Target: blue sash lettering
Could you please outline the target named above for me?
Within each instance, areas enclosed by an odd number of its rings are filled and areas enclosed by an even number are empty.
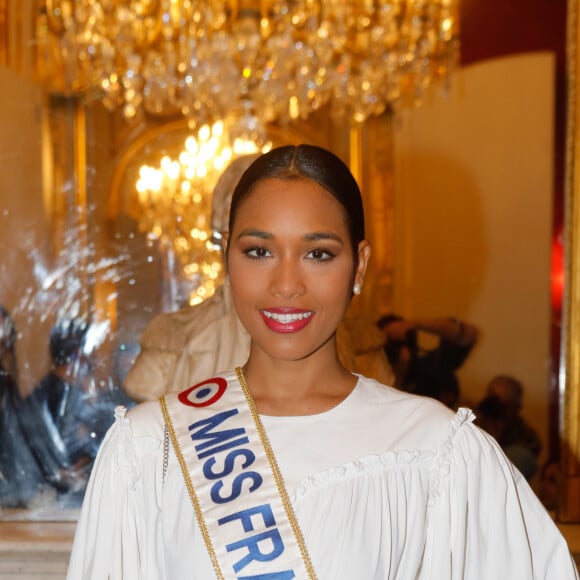
[[[284,552],[284,546],[279,531],[276,529],[262,532],[227,545],[225,549],[229,552],[244,548],[248,549],[248,554],[235,563],[233,567],[235,572],[238,572],[253,561],[265,562],[273,560]],[[260,546],[265,543],[270,549],[268,552],[262,552]]]
[[[249,439],[246,437],[242,437],[223,444],[217,447],[214,447],[204,452],[198,454],[198,459],[203,459],[211,455],[218,453],[249,443]],[[195,446],[196,450],[201,446]]]
[[[275,525],[275,519],[271,508],[269,504],[264,504],[233,513],[218,520],[218,524],[221,525],[232,522],[237,519],[239,519],[245,532],[253,531],[256,529],[251,519],[253,515],[261,514],[261,515],[266,527],[271,527]]]
[[[230,544],[226,546],[228,552],[243,548],[247,549],[248,553],[234,565],[234,570],[237,572],[254,560],[261,561],[271,561],[280,555],[284,550],[283,542],[277,529],[275,528]],[[234,513],[219,519],[218,524],[223,525],[239,519],[245,532],[256,531],[255,525],[260,525],[258,521],[254,522],[251,517],[259,516],[267,528],[275,526],[276,522],[270,504],[263,504]],[[292,570],[246,577],[242,579],[289,580],[296,576]],[[266,553],[260,549],[260,543],[267,541],[271,547],[270,551]]]
[[[239,497],[243,491],[242,484],[245,479],[250,479],[254,482],[248,489],[249,493],[260,487],[263,480],[261,475],[256,472],[251,471],[249,472],[245,472],[240,474],[235,477],[232,483],[232,494],[226,497],[222,497],[219,493],[224,484],[221,480],[214,484],[210,490],[210,494],[213,501],[218,504],[227,503]]]
[[[193,441],[204,439],[209,440],[195,446],[199,458],[199,453],[220,444],[225,444],[234,437],[244,436],[246,432],[244,428],[240,428],[230,429],[213,433],[210,431],[226,420],[240,412],[236,409],[231,409],[194,423],[189,426],[190,436]],[[213,451],[208,454],[215,454]]]
[[[257,471],[246,470],[256,461],[256,454],[246,446],[250,444],[245,427],[218,430],[219,426],[240,412],[235,408],[214,415],[191,424],[188,428],[197,456],[201,463],[203,475],[207,481],[218,480],[210,487],[210,499],[215,504],[225,504],[233,501],[244,493],[250,493],[262,486],[263,478]],[[245,509],[223,517],[216,522],[221,526],[239,520],[243,529],[238,540],[226,545],[227,552],[243,550],[238,561],[232,566],[236,574],[252,562],[272,562],[284,552],[285,547],[270,504],[264,504]],[[237,577],[241,580],[290,580],[296,577],[293,569],[249,576]]]
[[[223,471],[215,473],[212,468],[217,462],[215,458],[212,458],[205,462],[203,466],[203,472],[205,477],[210,480],[214,479],[218,479],[227,475],[231,474],[235,467],[235,461],[236,457],[241,456],[245,457],[245,461],[241,465],[242,470],[253,464],[255,460],[255,455],[250,449],[239,449],[229,452],[224,460],[224,464]]]
[[[258,575],[246,576],[239,576],[237,580],[290,580],[295,578],[295,573],[289,569],[288,571],[271,573],[262,574]]]

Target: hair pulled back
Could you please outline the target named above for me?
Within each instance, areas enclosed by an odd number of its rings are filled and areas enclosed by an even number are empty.
[[[357,259],[359,243],[365,239],[365,232],[363,206],[361,192],[352,174],[346,164],[332,152],[318,146],[302,144],[297,146],[289,145],[276,148],[257,158],[242,175],[233,193],[229,219],[229,231],[232,232],[239,207],[260,181],[271,178],[287,180],[306,179],[316,183],[327,191],[340,203],[344,210],[355,260]]]

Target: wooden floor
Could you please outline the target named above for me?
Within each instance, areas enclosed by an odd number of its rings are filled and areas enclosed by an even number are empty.
[[[0,522],[0,580],[64,580],[66,572],[76,522]]]

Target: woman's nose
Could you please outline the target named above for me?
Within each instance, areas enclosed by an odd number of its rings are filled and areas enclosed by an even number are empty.
[[[272,278],[270,284],[270,290],[272,295],[284,298],[290,298],[303,295],[306,291],[306,287],[304,278],[304,274],[300,265],[294,260],[285,258],[280,260],[272,272]]]

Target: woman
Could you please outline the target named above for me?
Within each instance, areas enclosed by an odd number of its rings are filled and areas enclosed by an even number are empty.
[[[250,355],[243,369],[230,370],[174,395],[137,406],[125,417],[121,410],[99,453],[78,525],[68,579],[113,579],[308,578],[352,580],[395,579],[500,578],[521,579],[578,577],[565,542],[521,475],[515,471],[493,440],[473,425],[470,411],[453,412],[432,399],[410,395],[350,373],[341,366],[336,351],[336,329],[353,295],[360,292],[371,250],[365,238],[361,193],[347,167],[332,153],[314,146],[280,147],[257,159],[242,176],[233,196],[226,253],[229,281],[237,313],[251,337]]]

